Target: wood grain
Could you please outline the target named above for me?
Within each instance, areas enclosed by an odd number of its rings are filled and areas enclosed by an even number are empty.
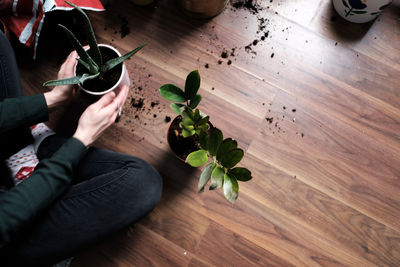
[[[329,0],[258,1],[262,9],[256,14],[229,6],[219,16],[207,21],[194,20],[183,16],[172,0],[159,1],[156,8],[139,8],[128,1],[116,0],[108,3],[106,12],[89,12],[99,42],[111,44],[124,53],[143,43],[148,43],[145,48],[126,63],[132,83],[121,121],[113,126],[96,142],[97,146],[141,157],[157,168],[164,178],[163,197],[156,209],[138,223],[77,256],[72,266],[400,266],[400,89],[399,85],[400,69],[400,28],[398,20],[399,3],[395,1],[376,21],[361,25],[348,23],[336,15]],[[193,69],[199,69],[202,80],[200,93],[203,97],[200,107],[227,136],[234,138],[246,152],[242,165],[253,171],[253,181],[240,184],[240,196],[235,205],[228,204],[221,191],[196,194],[197,178],[202,170],[189,167],[172,155],[166,142],[167,118],[175,116],[158,92],[160,85],[171,82],[183,87],[186,76]],[[24,50],[17,52],[25,91],[30,94],[46,91],[40,84],[54,78],[63,59],[69,51],[61,34],[46,34],[46,24],[40,45],[39,61],[25,61]],[[127,21],[131,32],[122,39],[120,29],[123,18]],[[62,109],[51,116],[50,125],[55,128],[63,114]],[[142,108],[134,108],[131,102],[143,100]],[[61,19],[61,13],[48,19],[56,22]],[[67,130],[73,131],[63,120],[62,126]],[[221,52],[227,52],[228,58],[221,58]]]

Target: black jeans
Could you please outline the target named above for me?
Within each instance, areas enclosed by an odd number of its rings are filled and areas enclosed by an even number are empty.
[[[162,180],[158,172],[146,162],[138,158],[96,148],[90,148],[78,167],[72,184],[56,202],[51,205],[45,213],[41,215],[23,236],[23,239],[16,240],[7,248],[10,264],[14,266],[44,266],[52,264],[60,260],[71,256],[116,231],[133,224],[153,209],[160,199],[162,190]],[[50,157],[67,138],[54,135],[45,139],[39,147],[38,155],[39,159]],[[10,51],[11,56],[7,58],[0,58],[0,64],[8,64],[10,73],[19,74],[8,43],[0,31],[0,51]],[[12,97],[16,97],[22,94],[18,76],[13,78],[15,83],[4,89],[13,91]],[[10,77],[5,78],[10,81]]]

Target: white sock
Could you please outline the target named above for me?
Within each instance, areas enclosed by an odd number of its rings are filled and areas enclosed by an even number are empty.
[[[31,144],[22,149],[7,159],[6,163],[12,175],[13,180],[15,185],[19,184],[19,183],[28,178],[33,173],[34,169],[39,162],[36,154],[40,144],[46,137],[55,133],[43,123],[40,123],[31,127],[31,132],[34,140],[33,144]]]
[[[40,123],[31,127],[31,133],[34,139],[34,143],[33,144],[35,153],[37,153],[40,143],[47,137],[51,135],[55,134],[55,132],[49,128],[44,123]]]

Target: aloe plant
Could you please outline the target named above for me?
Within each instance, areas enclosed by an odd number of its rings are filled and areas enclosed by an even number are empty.
[[[223,188],[224,197],[233,204],[238,197],[239,191],[239,186],[238,181],[246,182],[252,179],[251,171],[242,167],[235,167],[242,159],[244,155],[244,151],[237,147],[237,142],[231,138],[223,139],[223,133],[218,128],[211,128],[209,131],[200,133],[200,143],[201,149],[193,152],[188,155],[186,159],[187,163],[194,167],[199,167],[209,162],[201,173],[198,184],[198,191],[199,193],[203,192],[206,185],[211,180],[209,190],[215,190],[221,188]]]
[[[184,90],[173,84],[164,84],[159,89],[161,95],[164,99],[175,102],[170,104],[171,109],[177,114],[182,116],[182,120],[180,123],[180,127],[182,130],[182,136],[186,138],[196,134],[199,135],[203,132],[206,132],[209,128],[209,117],[204,114],[198,109],[196,109],[202,98],[201,95],[197,94],[200,87],[200,75],[198,70],[193,71],[187,76]]]
[[[79,84],[83,85],[85,81],[101,77],[105,73],[109,71],[131,57],[145,46],[145,44],[143,44],[122,56],[108,60],[107,62],[103,62],[101,53],[89,18],[83,10],[75,4],[65,1],[70,6],[74,7],[82,17],[84,22],[84,28],[88,39],[90,50],[90,54],[84,49],[82,45],[72,32],[66,27],[60,24],[58,25],[66,34],[70,42],[79,55],[78,61],[88,72],[77,76],[65,79],[47,81],[42,85],[47,86],[52,86],[74,84]]]

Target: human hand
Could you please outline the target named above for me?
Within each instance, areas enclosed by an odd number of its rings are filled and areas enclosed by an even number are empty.
[[[48,107],[51,108],[56,107],[65,103],[69,102],[75,94],[76,88],[72,85],[63,85],[61,86],[56,86],[49,92],[45,93],[45,96]],[[76,51],[72,51],[69,55],[66,60],[62,65],[58,73],[57,79],[62,79],[69,78],[74,76],[74,69],[77,61],[78,55]]]
[[[129,89],[127,85],[122,86],[117,96],[115,94],[113,91],[104,95],[100,100],[93,104],[88,107],[81,116],[79,120],[77,129],[73,137],[78,139],[86,146],[88,146],[94,142],[108,127],[114,123],[121,107],[122,107],[127,97]]]

